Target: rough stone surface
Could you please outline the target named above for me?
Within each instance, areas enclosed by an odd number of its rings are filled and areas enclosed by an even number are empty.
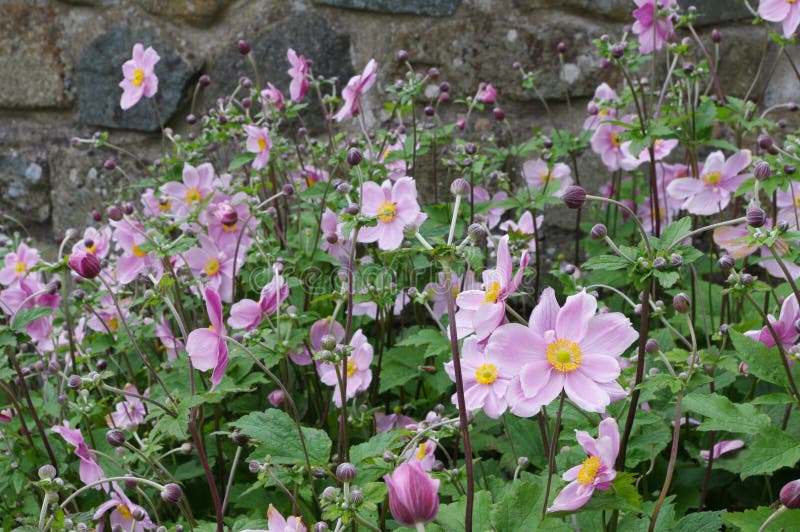
[[[0,190],[4,193],[0,194],[0,209],[18,221],[24,224],[32,223],[39,224],[46,222],[50,216],[50,203],[48,193],[49,183],[47,174],[40,161],[32,161],[22,157],[13,155],[0,155]]]
[[[522,11],[549,9],[565,10],[583,15],[587,14],[595,16],[605,17],[610,19],[623,21],[629,19],[635,6],[630,0],[513,0],[514,7]]]
[[[753,17],[741,1],[733,0],[679,0],[680,6],[685,9],[692,5],[696,7],[700,16],[697,21],[697,26],[708,25],[714,25],[751,18]],[[757,1],[751,4],[757,9]]]
[[[25,3],[11,3],[0,6],[0,70],[3,80],[0,96],[0,108],[22,109],[63,107],[69,103],[64,84],[64,67],[57,41],[59,32],[56,23],[56,10],[51,6],[32,6]]]
[[[289,97],[288,89],[290,79],[286,72],[290,66],[286,57],[286,49],[293,48],[299,54],[314,62],[312,68],[315,75],[328,77],[337,76],[342,86],[354,73],[350,53],[351,41],[348,34],[325,17],[315,14],[308,14],[302,17],[296,16],[285,19],[248,38],[251,48],[251,54],[256,58],[262,84],[266,86],[266,81],[271,82]],[[221,54],[212,62],[208,69],[214,88],[206,93],[215,97],[228,93],[235,88],[241,75],[252,75],[252,68],[245,57],[237,52],[234,41],[229,48],[223,49]],[[208,106],[209,100],[204,99],[200,101]]]
[[[186,62],[174,48],[156,39],[153,33],[145,30],[133,32],[127,28],[119,26],[89,43],[82,51],[78,63],[78,100],[79,122],[111,128],[145,131],[154,131],[160,129],[153,103],[144,97],[133,109],[123,111],[119,105],[121,90],[118,85],[122,78],[121,65],[130,58],[133,45],[138,42],[154,47],[161,58],[154,70],[159,79],[159,89],[155,99],[162,119],[166,123],[177,110],[185,97],[188,85],[197,72],[197,67]]]
[[[768,38],[763,29],[749,25],[742,25],[729,27],[723,30],[718,67],[718,71],[721,85],[728,93],[742,98],[747,92],[756,74],[762,51]],[[750,98],[755,98],[762,91],[766,73],[770,71],[777,55],[777,48],[772,42],[767,49],[767,54],[760,78]],[[710,42],[708,35],[711,31],[706,31],[704,37],[708,51],[713,54],[713,46]],[[797,81],[795,77],[792,91],[797,91]],[[787,68],[787,74],[792,74]],[[784,65],[785,70],[789,65]]]
[[[381,13],[437,16],[437,17],[454,15],[462,0],[404,0],[400,1],[396,0],[314,0],[320,4],[324,4],[344,8],[372,11]]]
[[[232,0],[136,0],[139,5],[149,13],[172,20],[176,20],[197,26],[203,27],[211,25],[224,9],[231,4]]]
[[[571,97],[591,96],[597,84],[609,75],[599,69],[599,57],[591,40],[606,32],[609,28],[586,20],[562,19],[557,23],[551,16],[544,15],[531,19],[509,21],[480,17],[462,18],[436,23],[430,21],[397,31],[397,47],[408,50],[415,65],[437,66],[440,70],[440,78],[450,82],[454,94],[473,94],[479,81],[490,82],[499,90],[500,97],[529,102],[537,97],[533,92],[521,88],[521,75],[511,67],[518,60],[527,71],[535,71],[539,90],[545,99],[564,99],[567,85],[563,80],[556,47],[562,41],[569,47],[564,57],[566,79],[570,80],[569,89]],[[401,71],[399,66],[395,74],[399,75]]]

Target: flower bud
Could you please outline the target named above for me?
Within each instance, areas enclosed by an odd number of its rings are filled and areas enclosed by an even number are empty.
[[[332,501],[336,499],[337,493],[337,489],[332,486],[328,486],[322,491],[321,498],[325,501]]]
[[[123,218],[123,213],[121,209],[117,206],[110,206],[107,210],[107,215],[110,220],[115,221],[119,221]]]
[[[607,235],[607,227],[603,224],[599,223],[594,225],[591,230],[590,233],[591,238],[595,240],[599,240],[604,239]]]
[[[580,209],[584,204],[586,200],[586,193],[583,187],[575,185],[573,185],[566,188],[562,197],[563,200],[567,207],[574,209]]]
[[[769,163],[763,160],[758,162],[754,166],[754,176],[759,180],[764,180],[770,177],[771,173],[771,169]]]
[[[655,339],[652,338],[648,339],[645,345],[645,351],[648,353],[654,353],[658,351],[660,347],[659,342]]]
[[[720,42],[721,40],[721,36],[720,32],[716,29],[713,29],[711,33],[711,41],[716,44]]]
[[[143,521],[147,516],[147,515],[143,508],[137,506],[137,507],[133,508],[131,512],[131,514],[132,518],[136,521]]]
[[[526,468],[529,464],[529,459],[525,456],[520,456],[517,460],[517,465],[521,468]]]
[[[430,522],[435,519],[439,509],[439,499],[438,492],[440,481],[432,478],[422,467],[421,463],[417,461],[403,463],[390,475],[385,475],[384,479],[388,489],[390,511],[395,520],[401,524],[410,527]]]
[[[670,255],[670,262],[673,266],[677,268],[682,266],[683,264],[683,259],[682,255],[675,253],[674,253]]]
[[[198,85],[202,86],[200,87],[205,87],[209,85],[211,81],[209,76],[205,74],[199,77],[198,81]]]
[[[55,478],[57,474],[57,470],[54,466],[50,464],[46,464],[39,468],[38,475],[41,480],[49,480]]]
[[[79,376],[74,374],[69,377],[68,382],[68,387],[74,390],[79,390],[83,384],[83,379]]]
[[[327,532],[329,531],[329,527],[326,522],[320,521],[316,523],[315,522],[313,529],[314,532]]]
[[[191,443],[187,442],[181,445],[180,450],[181,453],[187,455],[192,453],[193,451],[193,446]]]
[[[761,227],[765,224],[766,220],[766,214],[764,210],[759,207],[750,207],[747,211],[746,216],[748,224],[752,227],[757,228]]]
[[[231,435],[231,438],[235,445],[242,447],[246,446],[250,440],[249,436],[238,431],[234,431]]]
[[[120,447],[124,445],[126,439],[125,435],[123,431],[119,429],[113,429],[106,432],[106,439],[109,444],[113,447]]]
[[[352,191],[352,185],[348,183],[344,182],[342,182],[336,186],[336,191],[338,194],[345,195]]]
[[[611,46],[610,51],[613,58],[618,59],[622,58],[625,52],[625,48],[624,46],[619,44],[616,44]]]
[[[653,267],[657,270],[663,270],[667,268],[668,264],[666,259],[662,257],[656,257],[653,261]]]
[[[357,470],[355,466],[351,463],[347,462],[343,462],[337,466],[336,472],[336,476],[340,481],[345,482],[350,482],[356,478],[357,474]]]
[[[396,58],[398,62],[403,63],[407,62],[409,59],[409,53],[405,50],[399,50],[396,54]]]
[[[255,460],[253,460],[248,463],[248,470],[253,474],[255,474],[259,472],[261,467],[259,462]]]
[[[76,273],[82,277],[88,279],[92,279],[98,276],[102,269],[99,259],[92,253],[80,250],[77,250],[70,254],[68,261],[68,266]]]
[[[793,175],[796,171],[796,166],[794,165],[790,165],[786,164],[788,165],[784,165],[783,170],[785,174],[789,175]]]
[[[789,222],[785,220],[782,220],[777,223],[776,228],[778,232],[778,234],[782,234],[789,230]]]
[[[468,233],[472,239],[479,242],[486,238],[487,234],[486,228],[482,225],[477,223],[472,223],[468,228]]]
[[[451,184],[450,189],[451,193],[455,196],[467,196],[470,192],[470,185],[465,179],[461,178],[456,178]]]
[[[116,162],[112,159],[107,159],[104,163],[103,168],[108,171],[113,171],[116,167]]]
[[[166,503],[171,504],[178,504],[180,501],[183,495],[181,487],[177,484],[173,483],[169,483],[164,486],[161,492],[161,497]]]
[[[718,265],[722,271],[727,271],[734,267],[735,263],[734,257],[728,254],[726,254],[721,256],[718,260]]]
[[[505,119],[506,115],[505,111],[501,108],[497,107],[493,109],[493,115],[497,121],[502,121]]]
[[[749,368],[748,364],[744,362],[740,362],[738,369],[739,373],[745,376],[749,376]]]
[[[363,492],[359,489],[353,489],[350,493],[349,497],[349,501],[353,504],[357,505],[363,502],[364,498]]]
[[[691,305],[689,297],[684,293],[680,293],[673,297],[673,306],[676,311],[680,313],[685,313],[689,310]]]
[[[237,46],[239,53],[243,55],[247,55],[251,52],[251,48],[249,44],[246,40],[239,40]]]
[[[773,145],[773,140],[771,136],[767,134],[762,134],[757,137],[757,142],[760,148],[767,150]]]
[[[800,508],[800,479],[789,482],[780,490],[780,500],[783,505],[790,509],[795,509]]]
[[[556,47],[556,50],[558,54],[564,54],[567,50],[567,45],[563,42],[559,42]]]
[[[273,391],[268,395],[268,400],[272,406],[276,408],[282,405],[285,399],[283,391],[281,389],[277,389]]]
[[[350,166],[355,166],[359,165],[363,158],[361,151],[357,147],[353,147],[348,150],[346,158],[347,162]]]
[[[740,281],[742,285],[747,286],[751,285],[753,283],[754,279],[752,275],[747,273],[744,273],[740,275],[739,280]]]

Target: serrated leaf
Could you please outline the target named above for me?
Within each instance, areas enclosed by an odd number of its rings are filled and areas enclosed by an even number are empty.
[[[382,457],[384,452],[393,449],[393,443],[401,437],[399,433],[395,431],[388,432],[390,433],[377,434],[371,438],[366,442],[356,445],[350,448],[350,460],[356,467],[358,471],[358,475],[361,482],[368,482],[380,478],[383,474],[391,471],[392,466],[384,461]]]
[[[462,498],[454,503],[441,506],[437,515],[436,522],[442,526],[445,530],[465,530],[465,520],[466,498]],[[483,532],[492,531],[492,526],[489,519],[492,502],[491,492],[483,490],[475,493],[473,511],[473,530],[476,532]]]
[[[228,171],[232,171],[241,167],[249,163],[255,159],[256,153],[242,153],[235,156],[229,164]]]
[[[718,394],[709,394],[693,393],[686,396],[683,401],[685,408],[701,414],[707,418],[697,429],[706,431],[715,430],[722,430],[736,433],[757,434],[770,426],[770,418],[765,414],[761,413],[752,405],[748,403],[733,403],[725,397]]]
[[[660,240],[661,244],[660,249],[667,249],[686,238],[691,230],[691,217],[685,216],[674,222],[668,226],[662,231]]]
[[[775,510],[768,507],[758,507],[760,508],[733,513],[726,513],[722,515],[722,519],[726,522],[737,527],[744,532],[757,532],[763,523]],[[800,530],[800,510],[788,510],[783,513],[768,525],[764,532],[779,532],[793,530]]]
[[[583,267],[587,269],[600,270],[618,270],[625,269],[631,266],[631,262],[625,258],[614,255],[599,255],[590,258],[584,263]]]
[[[701,512],[692,513],[685,516],[677,523],[677,530],[680,532],[718,532],[724,524],[723,520],[718,511]]]
[[[278,409],[270,409],[264,412],[252,412],[231,423],[242,432],[261,443],[253,453],[262,459],[269,455],[273,463],[294,464],[305,464],[305,457],[302,445],[298,436],[297,426],[291,417],[283,411]],[[302,427],[304,437],[310,461],[314,465],[327,465],[330,455],[332,442],[325,432],[316,428]]]
[[[732,329],[729,333],[738,358],[747,363],[749,373],[762,380],[782,386],[787,386],[788,382],[780,358],[780,354],[777,348],[771,348],[744,335]]]
[[[16,314],[12,323],[12,328],[19,332],[24,332],[24,327],[37,319],[51,315],[53,309],[49,307],[36,306],[36,307],[22,309],[18,312]]]
[[[775,427],[770,426],[765,428],[753,444],[746,449],[746,458],[741,473],[742,480],[755,475],[768,474],[784,467],[793,467],[800,459],[800,440]]]
[[[669,271],[653,270],[653,274],[658,281],[661,286],[666,289],[671,288],[680,278],[680,274],[675,271]]]

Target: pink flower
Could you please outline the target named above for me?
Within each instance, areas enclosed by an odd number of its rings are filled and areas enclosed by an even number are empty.
[[[459,309],[455,316],[459,339],[475,332],[479,341],[483,341],[505,321],[505,300],[518,288],[530,257],[528,251],[524,251],[520,259],[520,265],[516,274],[512,276],[512,262],[508,246],[509,238],[507,234],[499,242],[497,254],[497,265],[495,269],[484,271],[482,275],[483,281],[483,290],[469,290],[459,293],[456,300]]]
[[[20,243],[15,252],[9,252],[4,259],[4,266],[0,271],[0,284],[8,286],[15,282],[20,281],[30,273],[30,269],[39,263],[39,255],[38,250],[28,247],[25,243]]]
[[[0,423],[8,423],[12,421],[16,414],[15,409],[2,409],[0,412]]]
[[[380,434],[389,432],[398,429],[404,429],[409,425],[417,423],[411,418],[402,414],[394,413],[387,415],[377,411],[374,416],[376,427],[376,433]]]
[[[182,182],[168,182],[160,187],[160,191],[169,200],[173,212],[178,220],[185,220],[195,208],[203,203],[206,198],[214,192],[216,177],[213,166],[209,163],[204,163],[195,168],[190,163],[185,163],[182,174]]]
[[[268,522],[268,530],[242,530],[242,532],[307,532],[307,529],[303,522],[302,516],[296,517],[291,515],[287,520],[270,504],[267,512]]]
[[[242,266],[245,253],[252,244],[251,232],[257,228],[257,218],[251,216],[248,204],[250,197],[241,192],[231,197],[218,191],[210,201],[206,210],[202,212],[198,218],[199,222],[205,225],[209,236],[213,239],[219,248],[227,250],[232,256],[235,252],[238,244],[238,253],[237,268]]]
[[[232,296],[232,287],[234,274],[233,269],[233,249],[220,249],[212,238],[206,235],[201,235],[197,238],[200,245],[187,250],[184,255],[187,264],[196,278],[215,289],[220,295],[223,301],[229,302]]]
[[[771,315],[768,316],[769,321],[775,331],[782,346],[787,350],[791,348],[798,340],[800,336],[796,328],[796,324],[800,318],[800,306],[794,294],[791,294],[783,300],[778,320]],[[775,340],[768,327],[765,326],[761,329],[746,331],[744,335],[769,347],[775,346]]]
[[[630,129],[607,121],[601,121],[597,127],[590,141],[592,150],[599,155],[609,171],[613,172],[621,169],[621,162],[624,156],[621,150],[622,141],[619,137],[619,134]],[[633,117],[629,115],[621,118],[620,122],[632,123]]]
[[[447,306],[448,294],[446,290],[446,279],[443,272],[438,272],[438,283],[429,283],[424,287],[424,291],[433,302],[432,310],[435,317],[439,319],[447,313]],[[455,272],[451,272],[452,284],[452,294],[454,299],[458,297],[459,293],[466,290],[475,290],[481,287],[474,278],[474,274],[470,269],[467,273],[465,278],[456,274]]]
[[[481,87],[476,96],[476,100],[481,103],[486,104],[492,104],[495,102],[497,94],[496,90],[491,83]]]
[[[275,109],[280,110],[283,108],[285,100],[284,96],[280,90],[275,87],[272,83],[267,83],[268,88],[261,91],[261,97],[260,101],[263,107],[267,108],[269,104],[273,105]]]
[[[90,279],[94,278],[101,273],[101,265],[99,260],[94,254],[84,251],[78,250],[71,253],[68,260],[68,267],[83,278]]]
[[[110,244],[112,233],[110,227],[104,227],[99,230],[89,226],[84,232],[83,239],[77,242],[73,246],[72,251],[83,251],[94,254],[98,259],[102,259],[106,257],[110,251]]]
[[[623,157],[620,163],[622,169],[629,171],[633,170],[643,164],[650,162],[650,155],[649,148],[645,147],[636,155],[631,152],[633,141],[625,141],[620,147]],[[655,160],[659,161],[668,156],[671,152],[678,144],[678,139],[669,139],[665,140],[659,139],[655,139],[654,144],[654,150]]]
[[[105,475],[96,458],[91,452],[85,441],[80,430],[69,428],[69,421],[64,421],[62,425],[55,425],[51,429],[58,434],[69,444],[75,447],[75,455],[80,458],[79,475],[81,481],[87,484],[103,479]],[[102,485],[104,490],[108,491],[107,485]],[[94,487],[99,490],[101,485]]]
[[[283,391],[280,389],[276,389],[271,392],[268,396],[268,400],[273,407],[277,408],[282,405],[285,399]]]
[[[791,38],[795,32],[800,22],[800,5],[796,5],[796,2],[788,0],[759,0],[758,13],[764,20],[775,22],[782,22],[783,32],[785,38]]]
[[[639,36],[639,51],[643,54],[648,54],[663,47],[674,32],[674,25],[668,16],[657,17],[657,3],[660,9],[669,10],[677,5],[676,0],[662,0],[658,2],[654,0],[633,0],[639,8],[632,12],[636,20],[632,27],[632,32]]]
[[[146,409],[142,400],[137,397],[126,395],[123,401],[116,403],[115,407],[115,411],[106,417],[107,424],[111,428],[119,428],[131,430],[145,422]],[[125,391],[139,395],[137,388],[130,383],[125,385],[124,389]]]
[[[212,384],[211,391],[221,382],[228,364],[228,348],[223,336],[227,335],[223,319],[222,306],[219,294],[212,287],[206,287],[204,293],[206,306],[210,323],[209,327],[194,330],[188,335],[186,349],[190,360],[195,368],[203,372],[214,369],[210,380]]]
[[[135,532],[141,532],[154,529],[157,526],[151,522],[149,516],[144,508],[132,502],[119,487],[116,483],[113,483],[114,491],[110,494],[110,499],[99,506],[92,519],[96,520],[100,520],[96,528],[96,532],[103,532],[104,528],[104,521],[102,519],[106,512],[113,508],[109,518],[112,529],[116,529],[118,526],[120,530]],[[133,520],[133,511],[143,511],[145,518],[142,520]]]
[[[342,232],[342,223],[338,223],[338,217],[336,213],[327,207],[321,218],[320,229],[322,233],[320,248],[345,265],[349,260],[351,248],[350,242],[346,239]]]
[[[309,87],[309,82],[307,77],[310,67],[309,63],[303,55],[298,56],[294,50],[290,48],[287,51],[287,58],[292,67],[287,72],[292,78],[290,85],[290,96],[293,102],[301,102]]]
[[[387,171],[387,177],[393,181],[401,177],[408,175],[408,171],[412,163],[406,161],[404,157],[404,144],[407,136],[401,134],[397,136],[396,142],[387,144],[381,153],[377,153],[373,156],[370,152],[370,158],[374,159],[377,163],[382,163]]]
[[[315,167],[311,165],[307,165],[299,170],[290,172],[290,176],[296,183],[300,191],[305,190],[322,181],[326,183],[329,179],[329,175],[327,171]]]
[[[551,169],[546,161],[539,159],[526,161],[523,166],[523,174],[529,187],[535,189],[540,190],[548,187],[553,195],[557,195],[567,187],[573,184],[570,168],[565,163],[555,163]],[[554,179],[558,180],[558,186],[552,186],[550,182]]]
[[[248,299],[240,300],[232,306],[228,321],[228,325],[235,329],[243,329],[247,331],[254,329],[266,318],[274,314],[289,294],[289,288],[281,275],[275,274],[272,280],[263,287],[258,302]]]
[[[175,337],[170,326],[168,321],[164,315],[161,320],[155,324],[155,333],[166,350],[168,360],[172,361],[177,358],[178,352],[184,348],[183,342]]]
[[[265,168],[270,158],[270,152],[272,145],[272,141],[267,127],[261,128],[251,125],[244,125],[243,128],[247,135],[246,147],[248,152],[257,154],[252,164],[253,169],[258,170]]]
[[[724,454],[739,450],[745,446],[745,442],[741,440],[727,440],[725,441],[721,441],[713,446],[712,452],[705,450],[700,450],[700,457],[706,460],[713,454],[713,458],[716,459]]]
[[[373,357],[373,349],[360,329],[354,333],[349,345],[353,348],[352,352],[342,364],[339,370],[340,375],[347,374],[346,398],[350,399],[358,393],[366,391],[372,379],[372,373],[370,367]],[[316,367],[321,380],[325,385],[334,386],[333,401],[337,407],[342,407],[342,399],[336,367],[331,362],[322,362]]]
[[[377,225],[360,229],[357,240],[364,243],[378,242],[378,247],[382,250],[393,250],[399,248],[403,241],[404,236],[403,227],[412,224],[418,226],[422,224],[427,217],[421,210],[417,200],[417,193],[415,181],[409,177],[404,177],[393,183],[387,179],[381,186],[373,182],[364,183],[362,189],[362,213],[377,218]]]
[[[507,209],[497,204],[508,198],[508,194],[504,191],[500,190],[491,196],[485,188],[475,185],[472,189],[474,203],[485,203],[491,201],[490,206],[486,214],[486,224],[489,229],[492,229],[498,225],[502,216]]]
[[[753,174],[740,173],[751,164],[751,154],[749,150],[741,150],[726,160],[721,151],[716,151],[710,154],[702,168],[700,178],[687,177],[672,181],[667,188],[668,194],[675,198],[685,200],[681,207],[690,213],[700,215],[711,215],[722,211],[729,203],[733,194],[744,180]]]
[[[536,252],[536,238],[537,231],[540,239],[542,236],[543,215],[536,216],[534,228],[534,218],[530,211],[525,211],[522,215],[518,223],[508,220],[502,223],[499,228],[507,233],[513,241],[524,242],[531,252]]]
[[[122,323],[120,318],[123,318],[129,321],[130,312],[126,304],[130,301],[126,299],[120,303],[123,314],[121,316],[110,293],[105,293],[101,299],[99,305],[92,314],[87,322],[88,327],[95,331],[105,333],[109,332],[113,334],[117,331]]]
[[[152,273],[158,281],[163,273],[163,265],[156,255],[142,250],[140,246],[147,242],[144,228],[140,223],[131,221],[126,218],[117,222],[110,222],[114,228],[113,236],[116,243],[116,247],[122,251],[122,256],[116,261],[116,279],[122,284],[128,284],[143,272]]]
[[[586,452],[588,457],[581,465],[573,467],[564,473],[562,478],[569,483],[554,500],[547,512],[566,511],[573,511],[583,506],[591,497],[595,489],[605,491],[611,487],[611,483],[616,476],[614,466],[619,450],[619,433],[616,420],[612,418],[607,418],[599,423],[599,435],[597,439],[592,438],[586,431],[575,430],[577,441]]]
[[[438,513],[439,507],[439,500],[438,491],[440,483],[439,479],[434,479],[424,470],[418,461],[405,462],[396,468],[392,474],[383,477],[388,489],[390,510],[392,515],[397,522],[405,526],[414,527],[418,524],[423,524],[433,521]]]
[[[785,274],[773,257],[768,247],[763,246],[759,249],[754,246],[748,245],[746,241],[750,234],[747,224],[743,223],[736,226],[723,226],[714,230],[713,237],[715,243],[736,259],[747,257],[758,250],[763,259],[756,263],[771,275],[778,278],[785,278]],[[791,251],[790,245],[781,237],[775,241],[774,248],[780,257]],[[784,264],[793,280],[800,277],[800,265],[788,260],[784,260]],[[772,225],[772,221],[768,219],[764,227],[767,231]]]
[[[568,297],[563,307],[559,307],[554,290],[548,286],[543,292],[539,302],[532,312],[528,327],[518,324],[501,325],[492,335],[486,349],[487,357],[506,367],[517,367],[519,390],[510,390],[519,401],[521,394],[529,410],[537,410],[535,405],[547,405],[564,390],[569,398],[582,409],[592,412],[604,412],[605,408],[620,391],[616,380],[620,374],[619,356],[639,337],[628,318],[617,312],[597,313],[597,300],[584,291]]]
[[[435,452],[437,445],[435,441],[430,439],[425,439],[415,449],[408,458],[408,461],[421,463],[422,468],[426,471],[431,471],[435,461]]]
[[[482,409],[487,416],[493,419],[497,419],[507,410],[506,393],[508,385],[518,369],[516,364],[508,365],[508,359],[489,358],[479,343],[476,337],[472,336],[463,341],[461,356],[461,366],[466,408],[470,411]],[[445,369],[451,380],[455,382],[455,369],[452,361],[444,364]],[[457,397],[455,393],[450,400],[457,406]]]
[[[140,101],[142,97],[152,98],[158,92],[158,79],[154,72],[155,65],[161,59],[152,47],[145,49],[141,43],[136,43],[133,48],[132,59],[125,62],[122,67],[124,78],[118,85],[124,90],[119,104],[124,111],[130,108]]]
[[[611,119],[615,116],[616,110],[612,107],[608,107],[609,104],[619,101],[618,95],[607,83],[603,82],[595,90],[594,97],[587,105],[587,110],[589,114],[582,127],[585,130],[594,130],[603,119]]]
[[[60,295],[56,292],[51,295],[46,285],[35,276],[25,278],[0,292],[0,309],[9,316],[11,323],[20,310],[38,307],[49,307],[56,310],[60,302]],[[37,342],[47,342],[53,329],[53,316],[51,312],[50,314],[36,319],[25,325],[25,330],[32,339]]]
[[[371,59],[365,67],[362,73],[351,78],[342,92],[342,97],[344,101],[343,107],[334,115],[335,121],[342,121],[343,119],[357,116],[360,111],[360,102],[361,98],[372,86],[376,80],[377,64],[375,60]]]

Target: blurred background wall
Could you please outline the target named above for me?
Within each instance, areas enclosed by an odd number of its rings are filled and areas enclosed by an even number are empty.
[[[495,85],[515,142],[530,136],[535,128],[549,129],[543,107],[530,91],[521,89],[519,72],[511,68],[514,61],[537,73],[537,84],[561,127],[579,127],[586,115],[586,104],[599,82],[617,83],[609,69],[602,69],[592,41],[605,33],[618,40],[632,19],[633,2],[624,0],[77,0],[26,1],[0,0],[0,210],[26,226],[38,239],[51,241],[70,227],[80,228],[91,220],[91,211],[117,195],[125,182],[120,172],[103,169],[103,162],[110,157],[122,159],[108,149],[77,150],[69,146],[71,136],[89,137],[96,131],[110,131],[111,142],[150,162],[159,156],[160,138],[156,117],[148,100],[125,113],[119,107],[121,68],[136,41],[153,46],[161,56],[158,103],[163,118],[177,133],[188,134],[186,118],[197,77],[207,73],[213,82],[198,95],[197,110],[205,109],[237,84],[241,75],[253,76],[251,68],[237,50],[238,39],[249,40],[263,81],[270,81],[285,91],[288,86],[286,48],[292,47],[313,61],[315,73],[338,76],[342,85],[373,56],[380,64],[378,82],[367,103],[366,117],[371,124],[382,119],[379,101],[384,88],[404,72],[395,59],[396,50],[405,49],[420,72],[438,66],[441,80],[449,82],[454,99],[474,94],[480,81]],[[765,70],[776,68],[771,83],[752,92],[768,105],[797,98],[798,81],[773,42],[768,47],[764,28],[752,26],[750,13],[737,0],[699,0],[693,3],[702,15],[696,27],[707,44],[712,28],[721,31],[719,71],[729,94],[744,95],[766,49]],[[581,156],[582,179],[597,184],[608,178],[591,153]],[[478,132],[507,134],[487,110],[476,118]],[[568,45],[562,70],[555,47],[560,41]],[[572,228],[572,222],[552,215],[546,223]],[[455,119],[456,114],[445,106],[442,119]],[[6,219],[0,221],[14,232],[14,223]]]

